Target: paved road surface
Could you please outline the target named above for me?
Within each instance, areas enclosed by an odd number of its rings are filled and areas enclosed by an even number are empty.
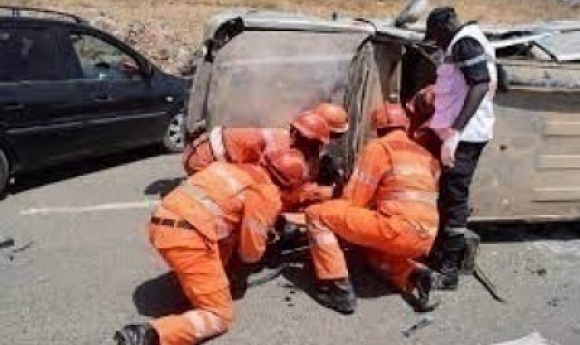
[[[185,302],[165,266],[148,245],[145,224],[159,193],[181,177],[178,156],[159,156],[146,150],[133,152],[116,159],[109,157],[84,164],[75,164],[22,178],[14,193],[0,203],[1,234],[13,236],[20,246],[30,243],[30,247],[14,254],[13,260],[8,259],[6,250],[0,250],[0,344],[12,345],[47,344],[112,344],[111,337],[115,330],[128,322],[136,322],[183,309]],[[432,314],[435,322],[406,339],[401,336],[401,328],[420,319],[396,294],[390,294],[385,285],[362,267],[355,286],[361,297],[357,314],[350,316],[341,316],[318,305],[306,293],[311,287],[310,272],[299,264],[277,280],[248,291],[244,298],[236,302],[237,321],[229,333],[210,342],[214,344],[267,344],[302,345],[373,344],[485,345],[521,337],[535,331],[560,344],[580,345],[580,232],[567,228],[553,228],[539,234],[512,228],[488,235],[481,251],[481,264],[495,281],[509,302],[504,305],[493,301],[473,278],[467,276],[458,292],[441,294],[445,304]]]

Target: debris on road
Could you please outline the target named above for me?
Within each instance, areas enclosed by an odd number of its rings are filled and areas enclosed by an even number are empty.
[[[433,323],[434,320],[432,316],[428,315],[424,316],[416,322],[404,328],[401,332],[404,337],[407,338],[419,330],[428,326]]]
[[[492,296],[495,300],[502,303],[506,303],[506,300],[499,295],[495,286],[492,282],[483,271],[476,261],[474,264],[474,269],[473,274],[474,276]]]
[[[536,332],[534,332],[529,335],[522,338],[516,340],[498,343],[492,344],[495,345],[557,345],[557,343],[552,342],[542,337],[540,333]]]
[[[30,248],[34,242],[35,241],[30,240],[23,245],[17,247],[9,249],[5,255],[5,256],[10,262],[14,261],[15,257],[15,254],[22,252]],[[9,246],[14,246],[15,244],[14,240],[12,238],[12,244]],[[0,249],[2,248],[0,245]]]
[[[13,238],[8,236],[0,235],[0,249],[8,248],[14,246],[15,242]]]

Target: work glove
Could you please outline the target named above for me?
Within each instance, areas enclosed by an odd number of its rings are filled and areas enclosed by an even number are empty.
[[[454,129],[450,128],[446,130],[438,133],[443,141],[441,149],[441,162],[443,166],[451,168],[455,165],[455,153],[457,149],[460,139],[460,132]]]

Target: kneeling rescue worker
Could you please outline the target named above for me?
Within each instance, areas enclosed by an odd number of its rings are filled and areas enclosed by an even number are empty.
[[[440,169],[438,161],[426,150],[409,139],[406,133],[409,123],[402,106],[395,104],[387,103],[372,114],[372,122],[378,137],[367,144],[345,189],[343,198],[311,206],[306,210],[310,247],[319,284],[317,298],[321,304],[343,313],[353,313],[356,305],[356,298],[349,280],[346,262],[337,238],[362,247],[370,263],[382,273],[401,291],[408,302],[418,311],[430,311],[439,304],[430,300],[431,283],[435,273],[417,261],[428,255],[435,238],[438,226],[437,194]]]
[[[312,110],[301,113],[290,123],[290,130],[275,128],[230,128],[216,127],[207,134],[203,134],[186,147],[183,157],[183,164],[188,176],[205,168],[214,161],[223,161],[233,163],[255,163],[259,162],[264,152],[292,147],[296,148],[304,153],[309,165],[313,165],[312,172],[318,171],[318,160],[323,147],[329,140],[329,130],[331,138],[338,138],[348,130],[348,117],[345,111],[341,106],[324,103]],[[321,119],[325,122],[328,130],[322,129]]]
[[[294,148],[280,151],[271,151],[265,155],[261,165],[236,165],[220,162],[213,163],[206,169],[192,176],[164,198],[152,216],[149,229],[150,241],[175,273],[185,294],[195,308],[181,315],[166,316],[146,324],[126,326],[114,335],[118,344],[135,345],[190,345],[225,332],[231,324],[233,316],[233,304],[224,267],[228,262],[235,247],[242,262],[251,263],[259,261],[265,251],[268,234],[281,209],[280,188],[290,188],[305,181],[306,169],[303,155]]]

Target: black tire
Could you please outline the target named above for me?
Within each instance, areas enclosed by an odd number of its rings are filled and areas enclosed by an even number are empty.
[[[163,145],[166,151],[174,153],[183,151],[185,147],[185,139],[186,135],[185,130],[185,117],[183,108],[174,114],[173,114],[168,124],[165,135],[163,141]]]
[[[0,200],[4,198],[8,184],[9,180],[9,162],[6,156],[6,155],[2,149],[0,149]]]

